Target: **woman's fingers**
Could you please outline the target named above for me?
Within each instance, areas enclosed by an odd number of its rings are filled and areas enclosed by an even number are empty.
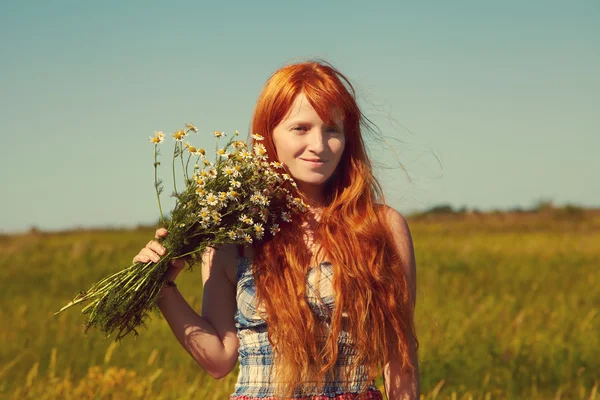
[[[155,238],[159,239],[158,238],[167,236],[168,232],[165,228],[158,228],[155,233]]]
[[[133,258],[133,262],[139,262],[146,263],[151,261],[157,263],[160,259],[160,255],[156,253],[153,249],[148,247],[144,247],[140,252],[140,253]],[[185,260],[180,258],[178,259],[173,259],[170,263],[174,268],[181,269],[185,268]]]
[[[155,252],[157,254],[161,256],[165,254],[166,254],[166,249],[164,246],[157,242],[153,240],[150,240],[146,246],[146,248],[148,248]]]
[[[153,250],[147,247],[145,247],[133,258],[133,262],[141,262],[146,263],[151,261],[156,262],[160,261],[160,256],[156,254]]]
[[[144,248],[134,257],[133,262],[141,262],[146,263],[151,261],[157,263],[160,259],[160,257],[166,254],[166,249],[163,245],[158,242],[154,240],[150,240]],[[179,269],[183,269],[185,266],[185,260],[180,258],[178,259],[171,260],[170,265],[175,268]],[[155,233],[155,238],[165,237],[168,233],[167,229],[163,228],[158,228]]]
[[[148,261],[158,262],[160,259],[160,257],[166,254],[166,248],[159,243],[153,240],[151,240],[138,254],[134,257],[133,262],[150,262]]]

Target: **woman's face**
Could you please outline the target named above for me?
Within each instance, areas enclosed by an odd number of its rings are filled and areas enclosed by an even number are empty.
[[[324,123],[307,99],[301,92],[296,98],[286,116],[275,128],[273,132],[273,141],[279,159],[289,170],[301,191],[315,200],[321,200],[322,194],[322,185],[331,177],[340,161],[345,145],[345,138],[342,119],[336,116],[334,125]]]

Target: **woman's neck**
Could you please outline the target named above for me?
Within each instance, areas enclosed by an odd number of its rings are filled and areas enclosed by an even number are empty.
[[[324,207],[326,199],[325,198],[324,189],[323,185],[313,185],[298,183],[298,190],[302,195],[306,203],[309,207],[316,208],[320,208]]]

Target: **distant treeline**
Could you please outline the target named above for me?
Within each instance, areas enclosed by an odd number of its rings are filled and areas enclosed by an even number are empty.
[[[501,209],[495,209],[483,211],[475,207],[471,208],[464,206],[456,208],[449,204],[441,204],[433,206],[423,211],[419,211],[405,214],[409,218],[421,219],[424,218],[428,220],[438,217],[445,219],[454,217],[469,216],[482,216],[480,217],[499,215],[508,217],[512,215],[527,214],[549,215],[555,219],[571,218],[576,219],[583,219],[587,216],[592,215],[596,217],[600,217],[600,207],[594,208],[588,208],[581,206],[572,204],[568,204],[560,206],[555,205],[551,200],[540,200],[531,207],[527,208],[517,206],[503,210]],[[109,226],[101,227],[80,227],[76,226],[70,229],[51,232],[54,234],[58,234],[62,233],[67,234],[73,232],[105,231],[136,230],[153,229],[159,225],[161,221],[157,221],[153,224],[139,224],[134,227],[113,227]],[[34,225],[25,233],[30,234],[39,234],[47,232]],[[0,237],[11,235],[0,233]],[[168,222],[168,217],[164,219]]]
[[[506,209],[494,209],[487,211],[482,211],[475,207],[471,208],[464,206],[456,208],[449,204],[442,204],[433,206],[424,211],[411,214],[413,216],[440,214],[464,214],[469,213],[473,214],[506,213],[527,213],[552,212],[563,212],[567,214],[582,214],[587,210],[598,210],[598,208],[588,208],[578,205],[568,204],[561,206],[554,205],[552,201],[539,201],[536,204],[529,208],[518,206]]]

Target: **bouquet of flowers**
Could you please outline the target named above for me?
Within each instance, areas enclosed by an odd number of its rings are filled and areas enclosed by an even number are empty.
[[[166,238],[157,239],[167,250],[158,262],[136,263],[95,283],[89,290],[81,292],[60,310],[56,314],[80,303],[89,302],[81,311],[86,317],[85,332],[91,327],[96,327],[107,337],[116,331],[116,342],[131,332],[138,336],[137,328],[143,325],[150,312],[159,313],[156,301],[164,282],[163,277],[172,259],[185,258],[190,261],[189,266],[201,260],[202,254],[207,247],[215,248],[223,244],[241,244],[263,239],[278,232],[280,224],[290,222],[293,214],[306,211],[306,204],[299,198],[291,196],[291,190],[297,186],[292,178],[283,171],[283,166],[277,162],[268,163],[262,135],[252,134],[255,144],[251,150],[244,141],[237,140],[238,132],[220,149],[218,145],[219,139],[226,135],[222,132],[214,131],[217,144],[214,162],[209,160],[204,149],[196,148],[184,140],[189,132],[199,132],[193,124],[186,124],[185,129],[174,132],[173,176],[176,205],[167,224],[163,215],[160,200],[162,182],[157,178],[158,162],[158,145],[164,141],[164,132],[157,132],[150,140],[154,145],[155,186],[162,225],[170,232]],[[181,159],[185,188],[178,193],[175,181],[175,166],[177,157]],[[189,162],[194,159],[193,173],[188,174]]]

